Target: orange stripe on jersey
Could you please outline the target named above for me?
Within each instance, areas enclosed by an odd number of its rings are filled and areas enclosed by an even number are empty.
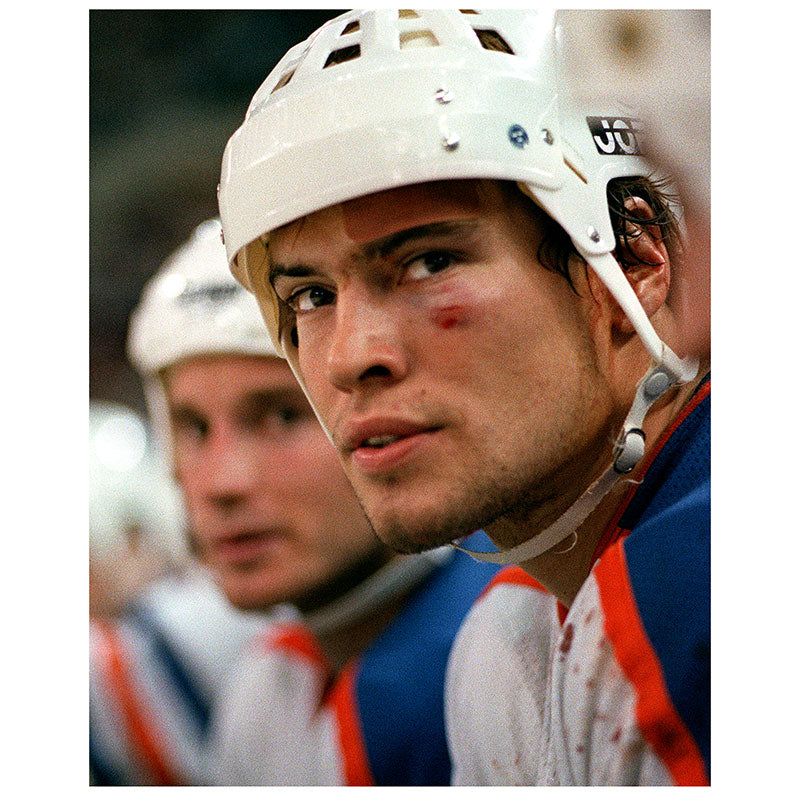
[[[365,742],[361,726],[357,703],[355,681],[358,668],[358,661],[351,661],[345,668],[331,687],[325,701],[327,705],[332,707],[338,723],[340,749],[343,756],[345,777],[345,784],[351,786],[374,786],[375,782],[370,769]]]
[[[168,766],[155,726],[148,724],[145,703],[136,697],[136,693],[130,679],[129,669],[125,662],[122,645],[113,626],[103,621],[98,621],[97,626],[104,638],[104,657],[102,663],[109,686],[120,707],[129,738],[134,748],[138,752],[146,767],[153,775],[156,785],[169,786],[181,785]]]
[[[327,660],[318,642],[309,629],[299,624],[281,624],[276,630],[272,630],[267,633],[263,641],[265,648],[279,649],[293,654],[298,655],[327,672],[328,668]]]
[[[549,595],[552,595],[544,586],[519,566],[510,566],[502,569],[494,576],[481,592],[477,599],[479,600],[487,594],[495,587],[501,585],[518,585],[525,586],[539,592]],[[562,626],[569,610],[559,601],[557,601],[557,610],[560,623]]]
[[[637,722],[644,738],[666,765],[675,784],[689,786],[709,785],[709,780],[701,754],[691,734],[680,717],[670,698],[660,664],[641,622],[632,589],[621,541],[609,548],[594,568],[605,618],[605,630],[613,646],[620,666],[637,691]]]
[[[505,584],[524,585],[544,593],[549,593],[540,583],[519,566],[510,566],[504,568],[497,572],[480,593],[479,598],[484,596],[496,586]]]

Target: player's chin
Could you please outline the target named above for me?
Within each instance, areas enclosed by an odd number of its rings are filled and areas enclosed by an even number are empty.
[[[414,518],[410,516],[390,517],[373,520],[372,524],[378,538],[395,552],[403,554],[412,554],[427,551],[447,544],[459,537],[459,533],[453,533],[451,526],[442,524],[438,519],[426,517]]]
[[[225,570],[217,573],[217,582],[230,603],[236,608],[246,611],[262,611],[278,603],[284,602],[285,598],[289,591],[283,584],[280,573],[276,575],[274,570],[259,569],[254,567],[250,570]]]

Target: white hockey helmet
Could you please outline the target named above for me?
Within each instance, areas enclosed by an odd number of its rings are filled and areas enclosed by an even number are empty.
[[[105,599],[103,606],[122,607],[147,580],[172,567],[181,565],[188,556],[183,505],[173,485],[166,467],[155,449],[147,425],[136,412],[122,404],[94,400],[90,402],[89,425],[89,528],[90,560],[94,582]]]
[[[217,354],[229,354],[277,357],[255,299],[235,281],[228,267],[219,219],[210,219],[199,225],[187,241],[170,256],[146,285],[130,320],[127,348],[129,359],[141,377],[151,417],[164,446],[169,450],[170,442],[162,374],[164,369],[186,359]]]
[[[640,155],[640,128],[631,110],[606,101],[578,105],[560,91],[559,30],[555,12],[526,10],[353,10],[330,21],[284,56],[254,95],[242,125],[230,139],[224,152],[219,189],[219,206],[231,269],[242,284],[255,292],[275,346],[294,362],[293,347],[281,319],[281,307],[268,281],[268,232],[313,212],[350,199],[398,186],[444,179],[479,178],[513,180],[565,229],[576,247],[622,306],[655,361],[664,364],[671,376],[682,377],[690,371],[659,339],[612,254],[616,244],[606,196],[607,182],[616,177],[649,175],[652,170]]]

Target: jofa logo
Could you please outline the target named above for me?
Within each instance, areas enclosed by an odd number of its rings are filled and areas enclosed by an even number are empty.
[[[640,120],[629,118],[586,117],[586,119],[598,151],[603,154],[610,155],[639,155],[641,152],[639,144],[639,138],[642,134]]]

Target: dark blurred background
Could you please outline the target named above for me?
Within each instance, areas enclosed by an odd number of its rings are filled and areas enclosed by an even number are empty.
[[[128,319],[145,281],[200,222],[217,214],[216,193],[222,154],[227,140],[241,123],[251,96],[284,53],[342,10],[295,10],[247,11],[171,11],[93,10],[89,12],[90,46],[90,397],[122,402],[144,411],[144,401],[137,377],[127,363],[124,350]]]

